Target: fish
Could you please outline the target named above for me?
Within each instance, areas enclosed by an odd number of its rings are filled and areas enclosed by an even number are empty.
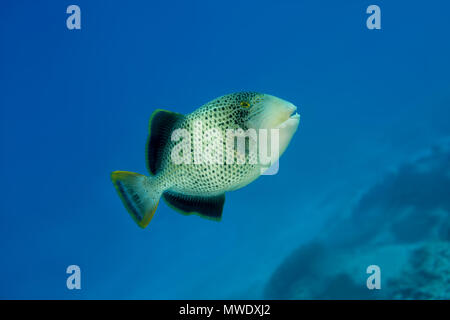
[[[239,189],[249,184],[265,172],[284,153],[299,125],[300,117],[294,104],[272,95],[254,92],[238,92],[218,97],[186,115],[161,109],[155,110],[150,117],[149,126],[149,133],[146,146],[146,163],[150,175],[124,171],[115,171],[111,173],[111,179],[120,198],[133,219],[141,228],[145,228],[153,218],[161,197],[168,206],[185,215],[195,214],[211,220],[221,221],[225,199],[225,193]]]

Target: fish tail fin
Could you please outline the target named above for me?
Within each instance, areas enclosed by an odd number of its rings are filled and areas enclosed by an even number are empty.
[[[151,220],[156,210],[162,193],[156,185],[154,177],[149,177],[136,173],[124,171],[114,171],[111,175],[112,181],[125,207],[133,219],[141,228],[145,228]]]

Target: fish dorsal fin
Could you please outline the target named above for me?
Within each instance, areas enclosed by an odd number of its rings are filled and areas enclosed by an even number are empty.
[[[163,193],[163,198],[168,205],[177,211],[185,215],[196,214],[202,217],[218,221],[221,221],[223,207],[225,200],[225,194],[210,197],[202,196],[196,196],[186,195],[179,193],[171,191],[167,191]]]
[[[184,118],[184,115],[177,113],[168,111],[161,109],[156,109],[150,117],[149,131],[149,135],[146,148],[146,152],[147,166],[150,173],[155,176],[159,171],[161,166],[164,149],[168,142],[170,142],[172,132],[179,121]]]

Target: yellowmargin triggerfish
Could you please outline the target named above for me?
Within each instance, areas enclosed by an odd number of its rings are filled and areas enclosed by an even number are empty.
[[[252,182],[262,174],[268,165],[259,160],[262,154],[255,151],[254,145],[261,151],[261,140],[258,135],[266,129],[265,141],[277,142],[276,149],[272,146],[263,151],[272,154],[271,162],[276,161],[286,149],[299,124],[300,117],[296,112],[296,107],[291,103],[271,95],[252,92],[240,92],[222,96],[207,103],[191,113],[186,115],[159,109],[153,112],[150,119],[149,134],[146,149],[146,159],[150,176],[124,171],[114,171],[111,176],[114,185],[126,208],[139,226],[145,228],[153,217],[161,196],[170,207],[184,214],[197,214],[203,217],[215,220],[221,220],[226,192],[238,189]],[[243,144],[236,143],[240,136],[246,139]],[[270,134],[276,131],[277,136]]]

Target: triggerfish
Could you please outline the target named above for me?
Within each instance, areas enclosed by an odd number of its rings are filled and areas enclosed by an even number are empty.
[[[146,148],[146,161],[150,176],[145,176],[137,173],[122,171],[114,171],[111,175],[114,185],[126,208],[139,226],[145,228],[153,217],[161,197],[171,207],[182,214],[197,214],[203,217],[215,220],[221,220],[226,192],[238,189],[255,180],[283,154],[299,125],[300,117],[296,112],[297,108],[291,103],[271,95],[251,92],[240,92],[223,96],[207,103],[191,113],[186,115],[159,109],[153,112],[150,119],[149,132]]]

